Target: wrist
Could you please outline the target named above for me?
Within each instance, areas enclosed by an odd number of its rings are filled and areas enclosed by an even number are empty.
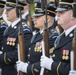
[[[52,64],[54,61],[53,60],[51,61],[49,66],[50,66],[49,70],[51,70],[52,66]]]

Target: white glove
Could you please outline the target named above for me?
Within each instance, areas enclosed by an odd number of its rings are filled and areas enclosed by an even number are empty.
[[[25,73],[27,73],[27,69],[28,63],[25,63],[21,61],[17,61],[16,64],[17,68],[17,72],[21,71]]]
[[[76,75],[76,71],[74,70],[70,70],[69,75]]]
[[[0,55],[1,54],[4,52],[0,51]]]
[[[40,62],[41,60],[40,65],[40,66],[45,68],[49,70],[51,70],[51,66],[53,62],[53,59],[51,58],[49,58],[45,56],[41,56]]]

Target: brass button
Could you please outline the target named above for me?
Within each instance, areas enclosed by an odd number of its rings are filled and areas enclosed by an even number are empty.
[[[28,54],[28,57],[30,57],[30,54]]]
[[[28,60],[28,64],[30,64],[30,62]]]
[[[3,51],[3,46],[2,49]]]
[[[31,48],[28,49],[31,50]]]

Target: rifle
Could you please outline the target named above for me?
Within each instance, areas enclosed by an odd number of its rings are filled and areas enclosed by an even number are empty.
[[[49,39],[48,30],[47,17],[47,0],[45,0],[45,6],[46,4],[45,9],[46,21],[44,23],[44,29],[43,34],[43,38],[45,45],[44,43],[45,50],[45,54],[48,58],[49,56]]]
[[[24,40],[23,36],[24,38],[23,33],[22,21],[21,21],[20,22],[19,28],[18,31],[19,29],[18,34],[18,60],[20,60],[24,62],[25,62],[25,58],[24,45]],[[16,13],[18,18],[19,16],[21,20],[22,20],[21,12],[22,10],[21,6],[18,6],[18,1],[16,0]],[[24,73],[20,71],[18,74],[19,75],[26,75]]]
[[[43,34],[44,45],[45,51],[45,56],[49,57],[49,37],[48,32],[47,23],[45,22]],[[44,75],[48,75],[48,70],[46,69],[44,69]]]
[[[29,12],[28,19],[30,28],[33,32],[33,26],[32,19],[31,15],[35,12],[31,10],[34,10],[34,0],[26,0],[27,2],[28,4],[29,2]]]
[[[71,53],[71,70],[76,70],[76,55],[75,57],[76,53],[76,29],[75,27],[74,33],[74,37],[72,41],[72,43],[73,51],[72,49],[70,55]]]
[[[59,4],[59,0],[55,0],[55,5],[57,8]]]
[[[46,50],[41,52],[43,53],[42,54],[48,57],[49,57],[49,38],[48,31],[47,18],[47,0],[42,0],[41,4],[42,2],[42,9],[45,13],[46,17],[46,21],[44,22],[44,26],[43,37],[42,46],[42,50]],[[41,68],[41,70],[40,75],[44,74],[42,75],[48,75],[49,73],[47,69]],[[45,4],[45,8],[44,6]],[[44,42],[43,43],[43,41],[44,41]],[[43,48],[43,46],[44,46],[44,47]]]
[[[72,49],[70,53],[71,55],[71,70],[76,70],[76,27],[74,30],[74,37],[72,41],[72,43],[73,51]],[[76,1],[74,0],[73,5],[73,16],[76,17]]]
[[[74,0],[73,5],[73,17],[76,17],[76,0]]]

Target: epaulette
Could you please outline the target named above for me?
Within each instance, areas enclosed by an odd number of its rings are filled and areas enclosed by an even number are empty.
[[[30,27],[24,22],[22,22],[23,29],[25,27]]]
[[[58,36],[58,32],[54,29],[52,29],[48,32],[52,35],[49,35],[49,38],[53,37],[51,38],[56,38]],[[56,34],[56,35],[55,36],[55,34]]]
[[[54,29],[51,29],[50,32],[52,34],[54,34],[58,32]]]
[[[0,25],[4,25],[3,24],[7,25],[7,24],[4,20],[0,20]]]
[[[49,53],[53,53],[54,49],[54,47],[52,47],[51,49],[50,47]]]

